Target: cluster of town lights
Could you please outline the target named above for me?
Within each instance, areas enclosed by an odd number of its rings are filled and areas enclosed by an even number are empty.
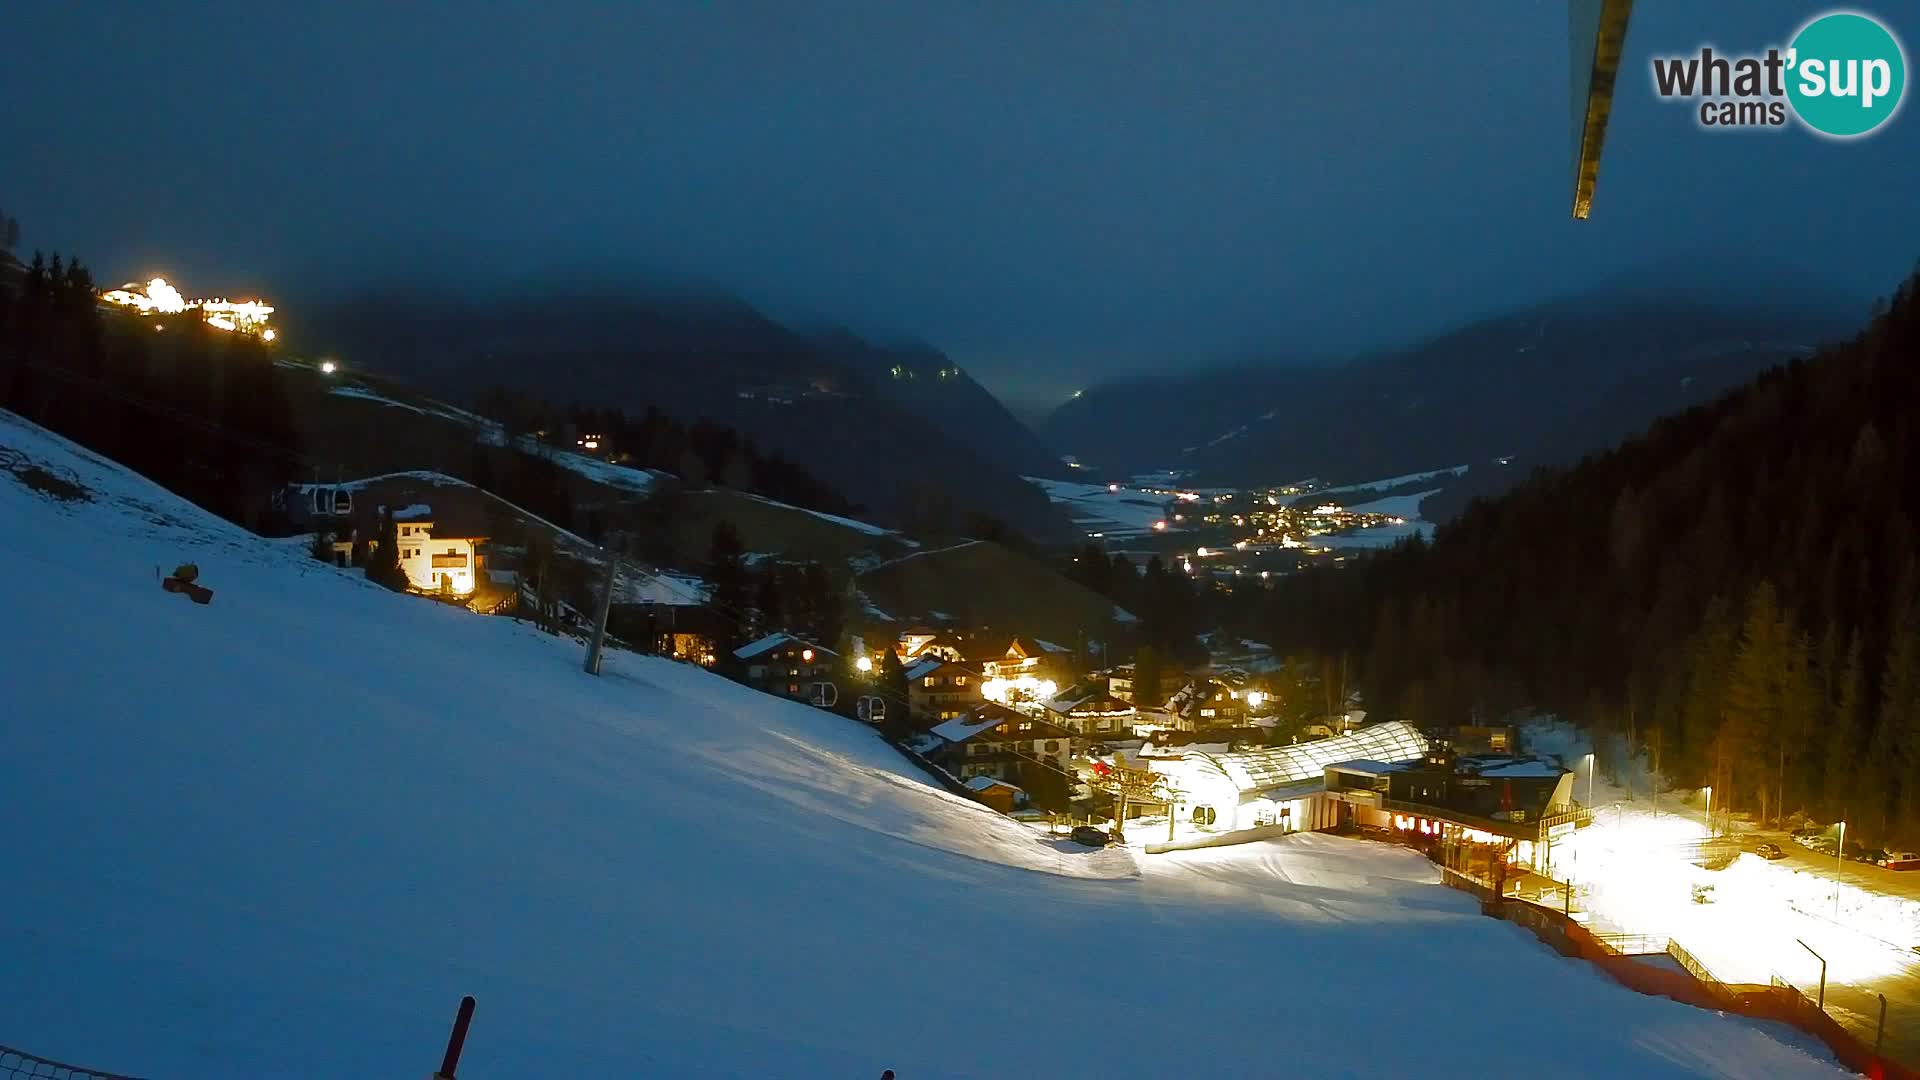
[[[180,314],[192,309],[200,311],[208,325],[230,332],[256,334],[264,341],[273,342],[277,332],[265,325],[275,308],[258,300],[230,301],[223,299],[188,299],[164,279],[156,277],[143,286],[133,283],[99,294],[103,302],[134,308],[143,314]]]

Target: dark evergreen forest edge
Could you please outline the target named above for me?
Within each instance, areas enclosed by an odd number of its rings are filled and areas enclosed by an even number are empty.
[[[1264,627],[1282,650],[1352,656],[1373,715],[1446,726],[1544,709],[1618,735],[1679,785],[1712,785],[1716,801],[1774,820],[1799,812],[1848,821],[1867,841],[1920,846],[1920,573],[1914,556],[1920,483],[1915,411],[1920,404],[1920,321],[1915,275],[1854,338],[1768,372],[1713,402],[1661,420],[1640,437],[1560,471],[1542,471],[1505,497],[1475,502],[1433,539],[1285,580],[1272,592]]]

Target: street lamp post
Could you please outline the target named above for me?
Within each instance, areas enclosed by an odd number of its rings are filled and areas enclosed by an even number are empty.
[[[1834,918],[1838,923],[1840,910],[1840,891],[1841,887],[1840,876],[1843,870],[1844,848],[1844,840],[1847,823],[1843,820],[1839,824],[1839,842],[1836,849],[1836,869]]]
[[[1709,784],[1705,789],[1707,823],[1709,828],[1709,837],[1713,836],[1713,822],[1711,811],[1712,788]]]
[[[1589,791],[1588,810],[1592,810],[1594,806],[1594,785],[1597,768],[1597,762],[1596,755],[1591,752],[1587,755],[1589,771]]]

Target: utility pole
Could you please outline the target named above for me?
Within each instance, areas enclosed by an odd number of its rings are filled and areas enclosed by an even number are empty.
[[[601,660],[613,589],[615,584],[618,558],[609,552],[606,562],[606,573],[597,613],[595,625],[583,668],[588,674],[599,675],[601,671]]]

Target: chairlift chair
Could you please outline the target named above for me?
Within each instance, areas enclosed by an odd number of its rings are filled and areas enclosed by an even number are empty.
[[[872,696],[863,696],[856,701],[856,715],[860,720],[873,723],[883,722],[886,718],[886,703],[884,699]]]
[[[833,708],[837,703],[837,685],[831,682],[816,682],[810,685],[808,701],[813,705],[822,708]]]

